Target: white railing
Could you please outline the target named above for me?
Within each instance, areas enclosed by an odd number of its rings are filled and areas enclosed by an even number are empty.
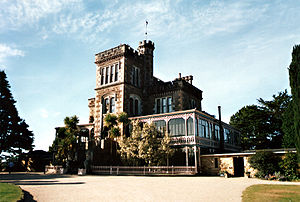
[[[122,174],[143,175],[158,175],[162,174],[169,175],[178,175],[182,174],[185,175],[192,175],[196,173],[195,166],[148,166],[150,167],[144,166],[92,166],[91,169],[92,169],[92,173],[97,174],[118,175]]]

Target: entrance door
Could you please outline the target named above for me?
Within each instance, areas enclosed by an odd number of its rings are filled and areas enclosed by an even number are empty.
[[[235,157],[233,158],[234,168],[234,176],[237,177],[243,177],[244,175],[244,162],[243,157]]]

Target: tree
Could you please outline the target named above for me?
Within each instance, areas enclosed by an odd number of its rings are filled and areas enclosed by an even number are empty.
[[[230,124],[237,128],[241,131],[241,145],[243,149],[253,149],[276,148],[281,148],[284,134],[282,130],[284,113],[285,113],[291,101],[291,97],[288,95],[286,90],[283,92],[279,92],[278,95],[273,95],[273,99],[269,101],[262,99],[263,98],[258,99],[259,105],[246,106],[241,109],[235,114],[230,118]]]
[[[281,148],[282,146],[282,142],[284,134],[282,129],[283,121],[283,115],[287,109],[289,104],[291,100],[291,96],[289,95],[288,94],[286,89],[285,91],[281,92],[280,91],[278,95],[272,95],[273,99],[269,101],[267,101],[261,98],[258,101],[260,105],[260,109],[262,109],[268,116],[269,127],[270,135],[269,133],[270,143],[270,148]]]
[[[118,116],[118,122],[122,124],[122,136],[124,136],[125,132],[126,131],[124,131],[126,127],[130,122],[130,120],[128,118],[128,114],[125,112],[121,112]]]
[[[132,129],[130,137],[123,137],[120,141],[119,143],[120,147],[119,152],[121,156],[121,161],[122,159],[123,164],[128,165],[135,166],[144,165],[144,161],[140,158],[139,153],[139,143],[141,139],[142,130],[140,126],[138,121],[133,121],[132,124]]]
[[[65,127],[58,128],[56,137],[52,145],[49,149],[49,151],[53,151],[55,154],[55,160],[54,164],[59,164],[68,167],[70,163],[72,164],[76,164],[76,152],[78,152],[78,145],[80,142],[80,138],[78,138],[80,135],[80,130],[77,125],[79,121],[78,117],[76,115],[71,117],[66,117],[64,120]]]
[[[25,150],[33,150],[33,133],[27,128],[29,127],[24,120],[19,117],[17,110],[15,106],[16,101],[14,100],[12,95],[10,91],[10,86],[7,80],[6,75],[4,71],[0,71],[0,155],[5,152],[16,154],[15,153],[21,154]]]
[[[289,103],[287,108],[283,114],[282,119],[282,128],[283,134],[282,147],[287,148],[295,148],[295,143],[296,141],[295,136],[294,117],[294,115],[293,104],[292,99]]]
[[[174,153],[174,149],[170,147],[170,140],[169,136],[165,134],[163,138],[158,137],[158,132],[153,124],[145,123],[141,125],[138,121],[134,121],[131,136],[127,138],[125,136],[120,142],[120,148],[119,152],[124,163],[128,165],[146,165],[150,166],[157,165],[165,165],[168,160]]]
[[[257,106],[256,105],[252,105],[250,106],[246,106],[241,109],[235,114],[230,118],[230,125],[231,125],[239,129],[241,133],[241,145],[242,149],[260,149],[268,147],[270,143],[268,136],[270,132],[269,129],[269,123],[265,120],[268,120],[268,115],[261,109]]]
[[[294,119],[295,135],[295,142],[298,155],[298,162],[300,165],[300,45],[295,45],[293,48],[292,57],[292,61],[289,67],[289,77],[291,90],[293,102]]]

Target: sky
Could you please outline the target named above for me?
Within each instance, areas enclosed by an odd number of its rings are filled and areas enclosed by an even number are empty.
[[[81,123],[87,123],[89,114],[88,99],[95,96],[95,85],[96,75],[95,54],[122,44],[127,44],[136,49],[140,40],[145,40],[145,21],[148,21],[148,38],[155,43],[154,61],[154,75],[164,81],[171,81],[178,77],[179,71],[183,76],[194,75],[193,84],[203,91],[202,107],[204,111],[217,115],[217,106],[222,105],[222,121],[229,122],[231,116],[244,106],[257,103],[258,97],[269,101],[273,95],[286,89],[290,92],[288,73],[288,67],[291,61],[291,54],[293,46],[300,43],[300,0],[226,0],[222,1],[198,0],[162,0],[140,1],[96,0],[0,0],[0,68],[6,72],[20,117],[24,119],[35,135],[35,149],[48,150],[55,136],[55,127],[63,125],[63,121],[66,116],[78,115]]]

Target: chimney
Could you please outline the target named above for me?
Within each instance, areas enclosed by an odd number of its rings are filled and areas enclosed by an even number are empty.
[[[219,133],[220,137],[220,152],[224,152],[224,134],[221,118],[221,106],[218,106],[219,122],[219,131],[220,135]]]
[[[179,73],[179,79],[181,79],[181,73]]]
[[[221,123],[221,106],[218,106],[218,110],[219,120]]]

